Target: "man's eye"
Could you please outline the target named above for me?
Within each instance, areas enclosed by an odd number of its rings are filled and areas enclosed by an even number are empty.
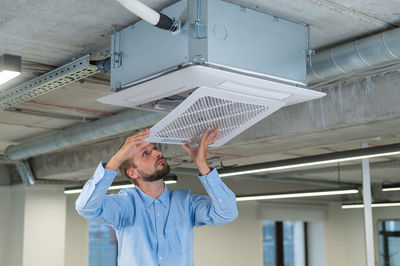
[[[148,152],[146,150],[143,154],[143,158],[144,157],[148,156]]]

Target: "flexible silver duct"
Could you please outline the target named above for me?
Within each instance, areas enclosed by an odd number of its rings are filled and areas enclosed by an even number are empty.
[[[400,62],[400,28],[396,28],[376,35],[321,51],[312,57],[312,67],[307,66],[307,80],[308,84],[315,84],[330,81],[356,73],[363,71],[381,67]]]
[[[151,126],[155,124],[165,116],[165,114],[155,112],[151,112],[139,110],[131,110],[119,114],[115,116],[103,119],[93,122],[71,127],[48,136],[47,136],[15,146],[11,146],[6,149],[5,154],[10,160],[22,160],[37,155],[55,151],[112,136]]]

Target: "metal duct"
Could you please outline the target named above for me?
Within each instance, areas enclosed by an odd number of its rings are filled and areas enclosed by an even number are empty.
[[[165,116],[165,114],[161,113],[138,110],[130,110],[111,117],[110,117],[93,122],[71,127],[48,136],[47,136],[15,146],[11,146],[6,149],[5,154],[10,160],[21,160],[41,154],[47,153],[101,139],[139,129],[149,127],[155,124]]]
[[[16,163],[16,167],[19,174],[25,186],[34,185],[35,183],[35,178],[29,165],[27,161],[24,161]]]
[[[389,65],[391,64],[400,62],[400,28],[396,28],[376,35],[321,51],[312,57],[312,67],[307,66],[307,83],[310,84],[332,81],[341,77],[359,72]]]

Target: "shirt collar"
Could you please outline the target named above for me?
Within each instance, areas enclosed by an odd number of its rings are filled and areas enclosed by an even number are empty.
[[[145,193],[137,186],[136,188],[139,194],[142,199],[145,206],[147,208],[154,203],[154,201],[158,199],[162,204],[163,206],[167,208],[169,205],[169,199],[170,199],[169,195],[169,191],[166,185],[164,183],[164,190],[163,192],[157,199],[150,196]]]

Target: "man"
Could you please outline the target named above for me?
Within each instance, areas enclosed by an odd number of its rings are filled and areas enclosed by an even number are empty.
[[[217,128],[211,132],[208,128],[203,135],[199,145],[193,148],[183,145],[200,172],[199,178],[211,199],[200,195],[192,194],[187,190],[168,190],[162,179],[169,173],[169,166],[158,149],[154,145],[143,140],[151,134],[149,129],[144,130],[128,138],[118,151],[107,163],[100,163],[92,178],[85,185],[76,203],[76,208],[79,214],[90,220],[102,221],[109,224],[115,229],[118,242],[118,266],[188,266],[193,265],[193,226],[226,224],[237,217],[236,197],[221,180],[216,170],[209,167],[206,158],[207,148],[217,140],[219,133]],[[125,189],[115,195],[105,195],[108,189],[117,173],[117,168],[137,186],[133,189]]]

